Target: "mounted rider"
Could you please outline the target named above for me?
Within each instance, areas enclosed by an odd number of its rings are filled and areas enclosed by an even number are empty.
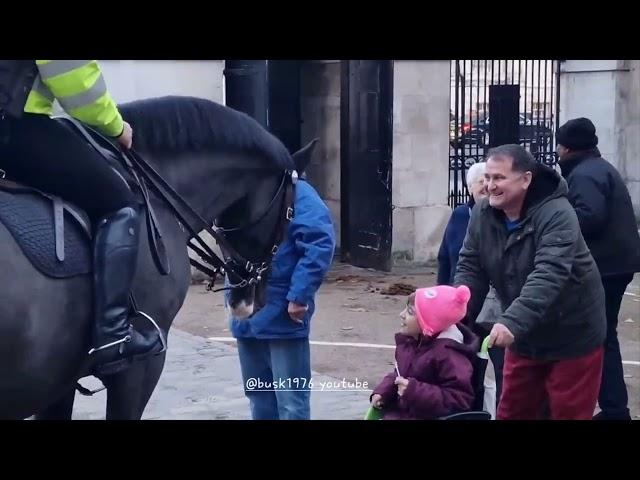
[[[129,298],[137,264],[140,229],[140,212],[133,193],[125,182],[85,140],[51,117],[55,100],[71,116],[113,139],[125,150],[132,147],[132,128],[123,119],[107,88],[101,69],[96,60],[0,60],[0,166],[12,179],[51,194],[62,197],[85,210],[94,225],[93,255],[94,259],[94,310],[93,347],[89,352],[95,359],[94,373],[113,374],[127,367],[132,359],[140,359],[164,351],[164,340],[156,329],[144,334],[132,328],[131,320],[135,314],[130,311]]]

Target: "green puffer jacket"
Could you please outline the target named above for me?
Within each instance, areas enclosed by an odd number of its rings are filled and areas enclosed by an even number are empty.
[[[558,360],[574,358],[588,353],[604,343],[606,328],[604,293],[598,269],[583,239],[576,214],[567,197],[568,191],[566,181],[550,168],[539,166],[526,196],[519,226],[509,233],[506,227],[504,213],[491,207],[486,198],[473,209],[468,231],[460,254],[455,277],[455,285],[465,284],[472,290],[472,297],[468,311],[468,321],[473,322],[479,313],[491,282],[495,288],[504,311],[497,322],[505,325],[514,335],[515,341],[511,348],[518,355],[540,360]]]

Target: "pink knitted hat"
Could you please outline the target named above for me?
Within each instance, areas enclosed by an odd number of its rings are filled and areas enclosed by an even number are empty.
[[[430,336],[434,336],[460,321],[465,317],[467,310],[467,304],[471,295],[469,288],[464,285],[456,288],[449,286],[444,285],[434,287],[417,289],[415,299],[415,306],[418,323],[420,326],[424,335]]]

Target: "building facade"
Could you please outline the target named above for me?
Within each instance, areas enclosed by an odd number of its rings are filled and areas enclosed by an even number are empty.
[[[464,198],[464,173],[470,164],[482,159],[488,145],[475,138],[463,146],[451,140],[469,128],[487,133],[489,96],[489,74],[500,79],[499,86],[520,85],[518,104],[522,122],[544,123],[552,132],[558,124],[581,115],[591,118],[597,127],[602,155],[618,167],[629,188],[636,211],[640,216],[640,60],[496,61],[348,61],[328,60],[291,62],[279,70],[266,60],[263,66],[238,63],[232,67],[226,61],[109,61],[102,62],[108,84],[117,102],[171,94],[203,97],[238,108],[244,94],[253,95],[250,109],[259,109],[264,96],[264,124],[291,145],[300,146],[317,137],[319,143],[307,175],[332,211],[343,259],[362,266],[387,269],[394,264],[408,262],[419,264],[433,263],[452,207]],[[263,93],[256,97],[255,84],[239,84],[232,74],[237,68],[254,69],[259,79],[262,72],[276,72],[264,77]],[[284,103],[297,114],[274,107]],[[546,151],[552,152],[556,144],[552,142]]]

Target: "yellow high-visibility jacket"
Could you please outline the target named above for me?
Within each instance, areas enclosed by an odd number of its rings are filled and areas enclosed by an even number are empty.
[[[124,126],[122,117],[113,99],[109,93],[101,70],[96,60],[35,60],[39,73],[30,92],[25,105],[24,112],[31,113],[49,115],[53,114],[53,104],[55,99],[69,115],[111,137],[117,137],[122,133]]]

